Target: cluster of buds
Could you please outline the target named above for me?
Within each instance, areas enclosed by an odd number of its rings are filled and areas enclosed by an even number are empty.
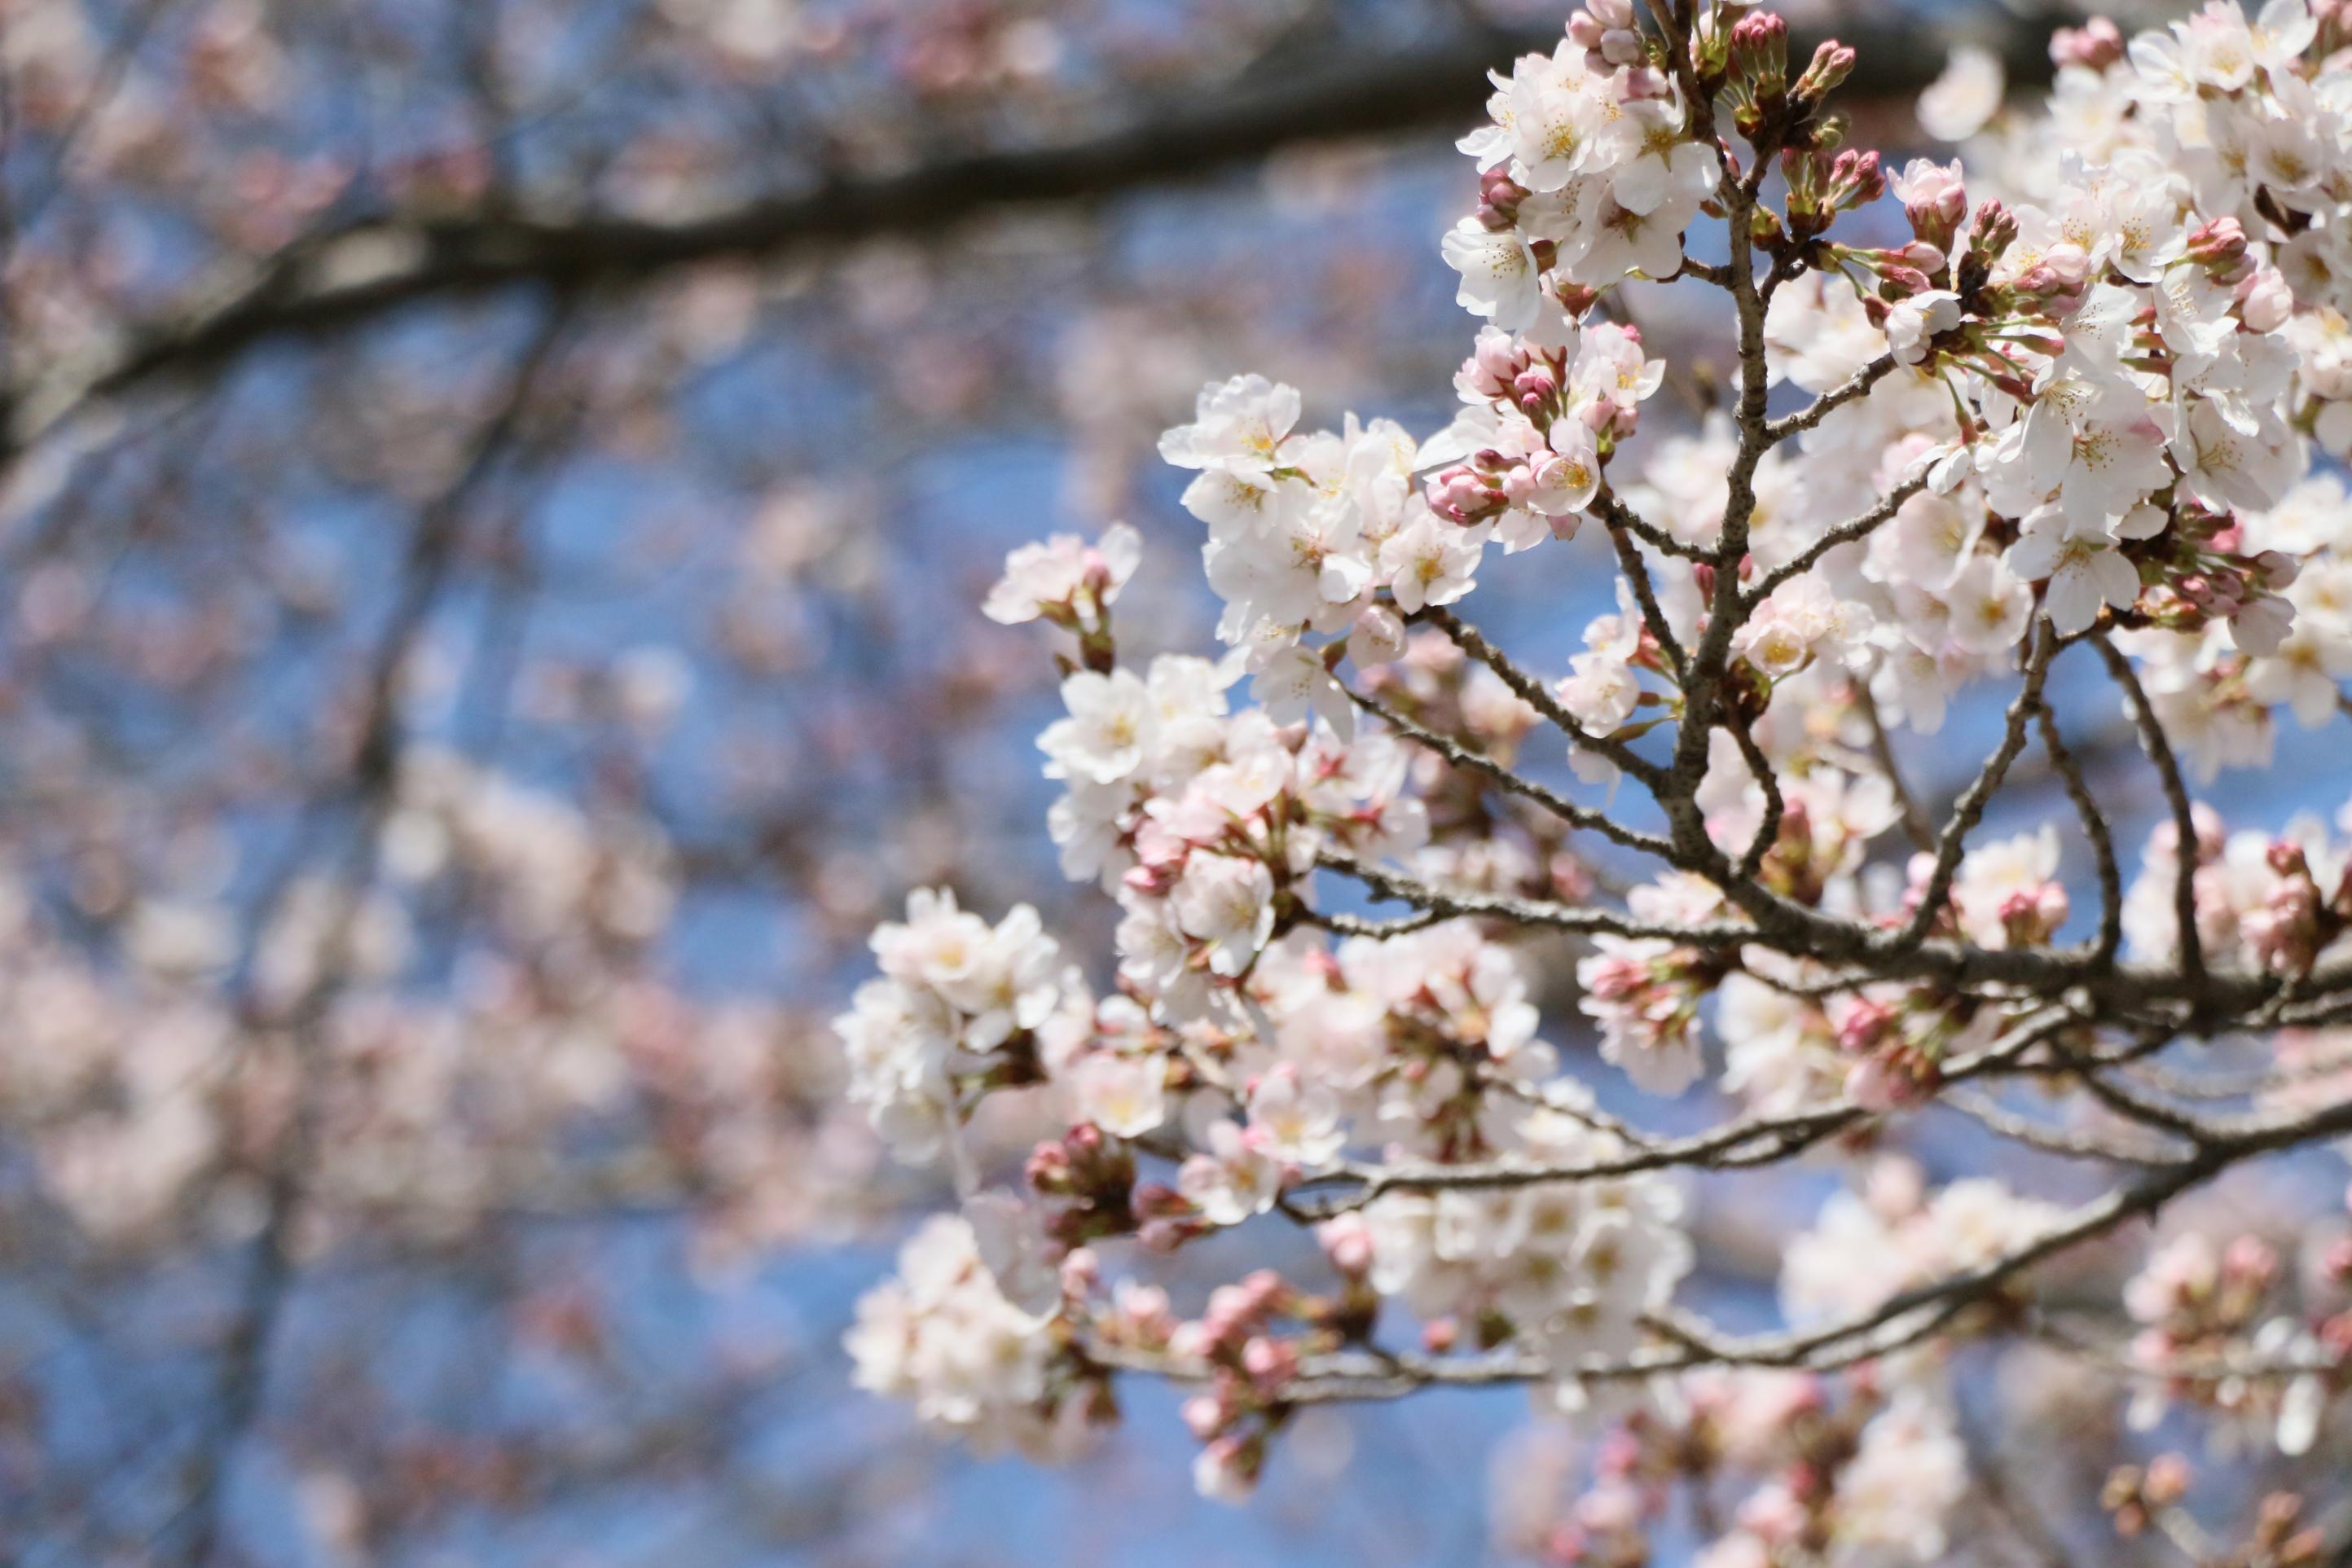
[[[1855,1060],[1847,1075],[1845,1093],[1858,1104],[1879,1113],[1924,1104],[1941,1085],[1941,1066],[1948,1034],[1948,1018],[1939,1010],[1922,1015],[1908,1007],[1859,997],[1832,1000],[1829,1010],[1841,1051]]]
[[[2266,969],[2284,976],[2308,973],[2317,956],[2344,927],[2342,910],[2347,888],[2337,888],[2333,907],[2316,882],[2303,846],[2285,840],[2273,841],[2267,852],[2268,864],[2278,878],[2261,904],[2240,916],[2240,932],[2246,944]]]
[[[2218,1251],[2203,1235],[2191,1232],[2179,1236],[2154,1252],[2143,1269],[2127,1282],[2123,1297],[2127,1312],[2145,1326],[2132,1343],[2136,1360],[2155,1370],[2171,1369],[2203,1346],[2229,1344],[2260,1318],[2280,1277],[2280,1260],[2274,1248],[2258,1237],[2242,1234]]]
[[[1596,954],[1579,962],[1578,977],[1585,994],[1579,1007],[1601,1026],[1603,1056],[1618,1063],[1638,1085],[1656,1093],[1679,1093],[1701,1070],[1696,1038],[1700,1002],[1718,985],[1727,960],[1695,948],[1657,942],[1622,943],[1602,937]]]
[[[1435,514],[1465,528],[1493,519],[1511,507],[1511,489],[1528,489],[1533,478],[1531,465],[1515,465],[1497,452],[1487,451],[1475,455],[1472,460],[1438,471],[1425,483],[1425,500]]]
[[[2301,569],[2298,559],[2276,549],[2244,554],[2245,534],[2234,517],[2213,514],[2180,498],[2170,507],[2171,526],[2145,540],[2126,542],[2126,552],[2138,567],[2145,588],[2135,608],[2143,623],[2183,632],[2199,631],[2210,624],[2237,622],[2243,626],[2262,617],[2276,617],[2280,632],[2285,629],[2285,606],[2278,595],[2295,581]]]
[[[1179,1324],[1170,1342],[1171,1352],[1213,1369],[1208,1390],[1186,1401],[1181,1413],[1190,1431],[1204,1447],[1195,1464],[1194,1482],[1202,1495],[1230,1502],[1245,1499],[1256,1485],[1271,1439],[1291,1413],[1281,1396],[1298,1366],[1298,1345],[1268,1332],[1292,1303],[1292,1289],[1273,1271],[1261,1270],[1239,1282],[1213,1290],[1202,1319]]]
[[[1969,225],[1966,249],[1958,259],[1954,286],[1970,309],[1979,314],[2001,314],[1982,293],[1997,259],[2016,241],[2021,229],[2018,220],[2001,201],[1995,199],[1979,204]]]
[[[2052,880],[2034,888],[2013,891],[2002,902],[1998,912],[2009,949],[2016,949],[2046,944],[2065,923],[2070,908],[2069,895],[2063,884]]]
[[[1963,862],[1958,887],[1937,916],[1933,929],[1939,935],[1962,936],[1981,946],[2014,950],[2045,945],[2065,923],[2072,904],[2064,884],[2043,865],[2038,872],[2017,869],[2013,881],[1996,873],[1992,884],[1980,890],[1970,883],[1974,859]],[[1914,919],[1933,879],[1937,858],[1922,852],[1909,858],[1900,915],[1888,916],[1890,925]]]
[[[1756,11],[1742,16],[1702,51],[1702,68],[1715,68],[1723,73],[1722,100],[1730,107],[1735,128],[1753,143],[1759,140],[1766,125],[1776,123],[1786,111],[1789,84],[1788,26],[1784,18],[1772,12]],[[1720,59],[1706,58],[1719,50]]]
[[[1781,154],[1781,169],[1788,184],[1787,212],[1790,239],[1801,244],[1817,238],[1831,227],[1839,213],[1875,202],[1886,193],[1887,182],[1877,152],[1791,148]]]
[[[2187,1494],[2192,1472],[2182,1456],[2169,1453],[2157,1457],[2146,1467],[2120,1466],[2109,1474],[2101,1490],[2101,1506],[2111,1517],[2117,1534],[2134,1539],[2145,1531],[2158,1513],[2179,1505]]]
[[[1819,113],[1828,96],[1850,76],[1857,60],[1855,49],[1832,40],[1822,43],[1793,84],[1790,81],[1789,27],[1784,16],[1759,9],[1740,16],[1726,28],[1718,23],[1694,41],[1693,61],[1702,85],[1729,114],[1733,127],[1752,145],[1767,152],[1780,147],[1825,150],[1836,146],[1843,128]]]
[[[1061,1205],[1049,1225],[1049,1233],[1064,1245],[1075,1246],[1101,1238],[1132,1232],[1138,1223],[1133,1203],[1136,1170],[1132,1153],[1124,1141],[1109,1137],[1089,1122],[1073,1126],[1061,1138],[1039,1143],[1024,1167],[1027,1186],[1040,1197],[1057,1200]]]
[[[1424,481],[1424,499],[1435,514],[1463,528],[1486,522],[1513,507],[1553,517],[1555,529],[1564,538],[1575,532],[1577,512],[1601,482],[1601,465],[1619,444],[1635,434],[1639,422],[1640,399],[1608,382],[1573,385],[1568,355],[1557,350],[1535,350],[1498,334],[1485,339],[1456,377],[1465,394],[1513,406],[1538,435],[1550,435],[1555,422],[1573,418],[1588,432],[1528,451],[1482,448],[1460,463],[1440,469]],[[1563,288],[1567,308],[1579,312],[1591,305],[1591,291]],[[1628,327],[1624,338],[1638,350],[1640,334]]]
[[[1828,98],[1852,73],[1858,60],[1857,50],[1831,39],[1820,45],[1803,75],[1798,80],[1789,94],[1791,117],[1801,119],[1813,114]],[[1815,147],[1829,144],[1829,126],[1816,124],[1809,140]]]

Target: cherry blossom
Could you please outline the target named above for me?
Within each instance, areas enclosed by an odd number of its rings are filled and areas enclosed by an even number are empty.
[[[1835,41],[1791,71],[1787,21],[1757,6],[1591,4],[1495,80],[1459,221],[1438,244],[1468,317],[1450,423],[1422,440],[1388,420],[1307,423],[1307,395],[1250,374],[1212,383],[1160,449],[1181,470],[1226,655],[1131,657],[1107,615],[1133,547],[1059,541],[1017,555],[991,606],[1076,641],[1044,747],[1064,869],[1118,904],[1106,997],[1020,907],[993,925],[932,894],[876,936],[881,968],[841,1023],[851,1091],[894,1147],[981,1185],[963,1130],[1016,1103],[1067,1124],[1030,1155],[1019,1197],[981,1192],[881,1290],[856,1337],[863,1376],[948,1426],[992,1409],[1016,1433],[1086,1410],[1089,1379],[1158,1374],[1181,1384],[1204,1496],[1250,1497],[1302,1407],[1465,1383],[1525,1385],[1568,1429],[1559,1454],[1508,1479],[1511,1546],[1568,1562],[1660,1562],[1657,1532],[1699,1520],[1707,1540],[1670,1548],[1718,1568],[1938,1562],[1953,1552],[1979,1488],[1955,1373],[2062,1361],[2088,1413],[2189,1409],[2292,1455],[2342,1439],[2352,1319],[2321,1289],[2291,1300],[2267,1242],[2189,1229],[2118,1291],[2125,1238],[2258,1159],[2321,1159],[2352,1130],[2330,1056],[2352,976],[2352,821],[2227,828],[2200,791],[2273,754],[2282,709],[2318,731],[2342,721],[2352,642],[2342,481],[2314,467],[2346,427],[2352,129],[2343,8],[2275,0],[2252,23],[2226,0],[2133,41],[2105,22],[2062,33],[2047,105],[2009,104],[1998,58],[1963,49],[1920,103],[1920,127],[1960,153],[1893,167],[1824,107],[1857,65]],[[1727,1327],[1697,1269],[1708,1221],[1801,1160],[1809,1224],[1753,1238],[1777,1270],[1777,1323]],[[1669,365],[1633,279],[1712,303],[1671,334],[1727,329],[1716,386]],[[933,1325],[967,1310],[1004,1371],[974,1389],[923,1361]],[[1153,1275],[1174,1252],[1216,1277],[1192,1319]],[[938,1286],[966,1237],[1004,1314]],[[2170,1471],[2117,1485],[2116,1521],[2179,1504]],[[1516,653],[1493,631],[1533,602],[1549,636]],[[2029,1150],[2084,1180],[1978,1157],[1977,1144]],[[2352,1255],[2307,1265],[2335,1290]]]

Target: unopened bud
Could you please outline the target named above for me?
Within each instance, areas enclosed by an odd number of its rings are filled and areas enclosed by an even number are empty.
[[[2245,256],[2249,241],[2237,217],[2225,215],[2205,222],[2191,232],[2187,238],[2187,254],[2190,258],[2209,267],[2231,265]]]
[[[2049,48],[2053,63],[2063,69],[2071,66],[2100,71],[2122,59],[2126,52],[2125,39],[2116,23],[2104,16],[2093,16],[2081,28],[2061,27],[2053,34]]]
[[[1775,95],[1786,90],[1788,28],[1785,19],[1775,12],[1751,12],[1735,23],[1729,34],[1730,70],[1749,79],[1758,96]]]
[[[1588,286],[1559,280],[1555,273],[1553,290],[1564,311],[1572,319],[1581,318],[1599,299],[1599,290]]]
[[[1850,76],[1857,61],[1857,54],[1853,48],[1830,39],[1818,47],[1806,71],[1796,85],[1791,97],[1816,105]]]
[[[1971,249],[1989,254],[1997,254],[2014,243],[2019,234],[2018,220],[1999,199],[1992,199],[1982,204],[1976,212],[1970,236]]]
[[[1924,272],[1906,263],[1882,264],[1878,271],[1885,289],[1899,298],[1929,292],[1933,284]]]

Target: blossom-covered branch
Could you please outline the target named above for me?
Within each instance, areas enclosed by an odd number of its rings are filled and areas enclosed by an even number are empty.
[[[2227,0],[2128,45],[2105,23],[2060,33],[2052,113],[2075,129],[2067,149],[1947,80],[1922,116],[1975,141],[1982,170],[1855,150],[1834,99],[1858,57],[1834,41],[1792,57],[1787,23],[1757,6],[1590,0],[1552,49],[1517,59],[1462,149],[1478,167],[1476,204],[1442,243],[1478,330],[1450,425],[1423,440],[1381,418],[1307,431],[1297,391],[1247,374],[1210,386],[1160,450],[1189,480],[1225,653],[1125,663],[1111,615],[1137,558],[1129,529],[1017,551],[988,612],[1077,637],[1064,716],[1041,736],[1064,869],[1118,902],[1117,978],[1098,992],[1021,909],[992,925],[932,892],[874,937],[882,970],[840,1022],[858,1098],[901,1153],[955,1169],[964,1210],[921,1231],[851,1336],[862,1379],[966,1434],[1061,1448],[1111,1414],[1110,1378],[1147,1371],[1191,1382],[1203,1490],[1243,1494],[1297,1406],[1450,1385],[1522,1383],[1664,1464],[1698,1420],[1750,1396],[1843,1411],[1843,1436],[1751,1491],[1709,1564],[1933,1559],[1959,1495],[1951,1367],[1975,1347],[2035,1338],[2037,1282],[2235,1169],[2352,1134],[2342,1074],[2226,1114],[2180,1107],[2131,1077],[2229,1040],[2306,1050],[2283,1025],[2352,1005],[2352,849],[2318,823],[2231,834],[2191,786],[2266,760],[2275,709],[2333,725],[2352,661],[2352,511],[2326,465],[2352,453],[2352,21],[2339,5],[2274,0],[2252,22]],[[1784,1247],[1781,1327],[1733,1333],[1686,1303],[1707,1263],[1688,1233],[1690,1183],[1896,1143],[1941,1105],[2004,1144],[2095,1167],[2110,1185],[2065,1205],[1972,1173],[1928,1193],[1913,1167],[1885,1161]],[[2247,1301],[2192,1335],[2156,1285],[2134,1281],[2127,1315],[2159,1325],[2115,1354],[2228,1419],[2261,1412],[2289,1454],[2352,1427],[2352,1312],[2322,1298],[2264,1321],[2255,1355]],[[2068,649],[2089,642],[2121,694],[2168,810],[2127,885],[2110,795],[2063,739]],[[1571,552],[1591,517],[1614,596],[1552,676],[1469,619],[1477,589]],[[1647,406],[1667,369],[1609,301],[1634,278],[1685,289],[1730,340],[1729,408],[1668,434]],[[1150,1259],[1268,1217],[1316,1228],[1319,1270],[1251,1271],[1180,1315]],[[1997,739],[1938,824],[1900,787],[1895,737],[1937,735],[1956,703],[1990,716]],[[2056,821],[1986,837],[2036,736],[2093,861],[2096,908],[2076,911]],[[982,1100],[1040,1094],[1067,1124],[1004,1190],[963,1145]],[[1562,976],[1569,951],[1599,1067],[1545,1044],[1532,976]],[[1683,1096],[1705,1080],[1730,1110],[1700,1132],[1646,1132],[1603,1099]],[[1612,1562],[1640,1562],[1662,1502],[1607,1514]],[[2227,1386],[2196,1373],[2217,1357],[2269,1370]],[[2000,1098],[2018,1085],[2063,1108],[2056,1124]],[[1349,907],[1366,894],[1415,911],[1383,922]]]

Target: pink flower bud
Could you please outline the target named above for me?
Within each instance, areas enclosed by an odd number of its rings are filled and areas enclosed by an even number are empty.
[[[1527,361],[1507,336],[1497,333],[1482,336],[1468,365],[1493,391],[1492,395],[1499,396],[1509,388]]]
[[[2104,16],[2094,16],[2080,28],[2060,27],[2053,35],[2050,45],[2051,60],[2060,68],[2074,67],[2102,71],[2125,57],[2125,41],[2116,23]]]
[[[1924,275],[1930,274],[1946,265],[1946,255],[1941,247],[1924,240],[1916,240],[1899,250],[1890,253],[1906,266]]]
[[[1884,1003],[1857,999],[1838,1024],[1837,1038],[1840,1048],[1853,1054],[1863,1054],[1874,1051],[1892,1029],[1895,1020],[1894,1009]]]
[[[1271,1395],[1278,1391],[1295,1375],[1297,1365],[1297,1347],[1286,1342],[1262,1336],[1251,1340],[1243,1349],[1242,1359],[1244,1367],[1263,1394]]]
[[[1039,1193],[1051,1194],[1066,1189],[1072,1176],[1067,1155],[1062,1145],[1054,1141],[1044,1141],[1035,1146],[1024,1166],[1024,1178],[1028,1186]]]
[[[1924,273],[1910,266],[1899,263],[1889,263],[1880,266],[1879,275],[1885,285],[1895,291],[1898,296],[1907,296],[1930,291],[1932,282]]]
[[[1857,59],[1856,50],[1830,39],[1819,46],[1806,71],[1796,85],[1791,96],[1811,102],[1819,102],[1851,75]]]
[[[2284,326],[2294,309],[2294,296],[2284,276],[2276,267],[2266,263],[2254,267],[2238,286],[2236,296],[2242,319],[2252,330],[2266,332],[2275,330]]]
[[[1181,1408],[1181,1418],[1195,1439],[1205,1442],[1222,1433],[1231,1418],[1231,1408],[1225,1402],[1212,1395],[1203,1394],[1184,1401]]]
[[[1777,48],[1785,52],[1789,26],[1784,17],[1773,12],[1755,11],[1743,16],[1734,25],[1729,35],[1729,47],[1735,55],[1754,56]]]
[[[1373,1240],[1369,1228],[1359,1215],[1344,1215],[1318,1228],[1318,1239],[1332,1266],[1342,1274],[1358,1280],[1370,1272],[1373,1260]]]
[[[2187,256],[2204,266],[2226,270],[2243,258],[2247,252],[2247,237],[2238,218],[2225,215],[2201,224],[2186,237]]]

